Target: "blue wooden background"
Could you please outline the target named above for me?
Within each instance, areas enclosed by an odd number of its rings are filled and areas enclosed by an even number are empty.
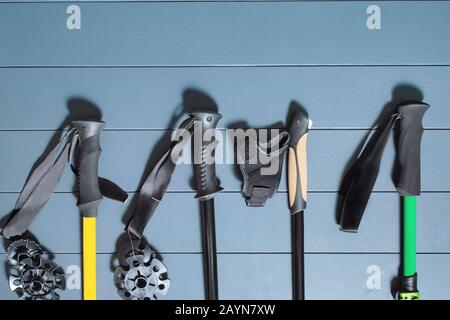
[[[418,211],[418,260],[419,288],[424,299],[449,298],[450,277],[444,277],[450,267],[450,171],[448,167],[450,156],[450,1],[299,1],[194,1],[91,1],[79,2],[53,1],[0,1],[0,195],[0,211],[6,214],[12,209],[30,169],[70,113],[88,101],[100,108],[107,125],[102,142],[101,174],[117,182],[133,197],[154,146],[170,126],[173,113],[183,102],[186,90],[199,90],[214,99],[223,115],[219,127],[224,128],[238,121],[247,120],[252,126],[263,126],[285,119],[290,102],[294,99],[308,110],[315,125],[309,140],[309,201],[306,213],[306,298],[311,299],[391,299],[391,281],[397,275],[400,258],[400,207],[390,177],[394,156],[392,140],[388,145],[378,180],[359,232],[352,235],[340,232],[335,220],[336,192],[351,155],[370,130],[383,107],[390,102],[413,98],[422,99],[432,105],[424,120],[422,188]],[[290,226],[284,176],[278,194],[263,208],[247,208],[239,192],[240,184],[232,165],[218,165],[217,169],[224,191],[216,197],[216,214],[220,293],[222,299],[291,299]],[[204,299],[199,212],[190,184],[192,169],[190,165],[180,165],[176,171],[169,190],[146,231],[147,239],[162,255],[168,267],[172,286],[166,299]],[[81,299],[77,269],[81,262],[79,215],[73,193],[73,175],[67,170],[55,194],[30,229],[65,268],[70,278],[69,288],[61,295],[66,299]],[[122,234],[125,205],[104,199],[98,221],[98,299],[118,299],[112,279],[111,263],[117,238]],[[66,7],[76,3],[81,9],[81,30],[67,30]],[[381,8],[382,30],[370,30],[366,27],[367,7],[373,4]],[[4,276],[0,281],[0,299],[13,299]],[[380,286],[372,286],[373,268],[380,271]]]

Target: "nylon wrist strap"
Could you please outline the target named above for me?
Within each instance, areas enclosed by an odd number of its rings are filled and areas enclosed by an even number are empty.
[[[342,199],[340,226],[342,231],[353,232],[357,232],[360,223],[365,209],[376,181],[379,172],[382,156],[390,134],[395,123],[400,117],[400,113],[394,113],[383,126],[377,129],[373,135],[369,138],[359,156],[355,162],[345,175],[342,184],[340,195]]]
[[[287,150],[289,146],[290,136],[287,131],[283,131],[274,136],[268,141],[263,141],[259,135],[249,138],[247,143],[242,143],[236,146],[239,168],[243,177],[242,193],[246,200],[247,206],[254,207],[263,207],[268,199],[272,197],[277,192],[281,176],[283,161]],[[264,169],[268,170],[268,166],[271,167],[270,172],[265,172]],[[272,167],[276,167],[275,171]]]
[[[192,130],[196,121],[199,121],[195,117],[191,116],[182,122],[177,131],[178,140],[173,141],[168,151],[167,150],[153,168],[139,191],[135,209],[125,229],[128,234],[138,239],[142,238],[144,230],[150,220],[163,197],[166,190],[169,184],[178,160],[181,156],[184,145],[188,143],[190,139]],[[184,139],[179,139],[181,135]]]
[[[66,162],[69,162],[74,173],[78,175],[77,165],[73,165],[72,161],[78,148],[78,134],[77,129],[73,128],[64,134],[58,143],[49,153],[41,163],[33,170],[24,186],[22,191],[17,201],[11,218],[2,230],[2,235],[8,238],[22,235],[29,227],[36,216],[49,200],[64,171]],[[99,177],[99,184],[102,195],[112,199],[124,202],[127,198],[127,194],[116,184],[106,179]],[[79,203],[82,207],[85,203]]]

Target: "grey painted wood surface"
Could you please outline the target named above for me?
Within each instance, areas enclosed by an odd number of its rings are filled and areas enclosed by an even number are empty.
[[[378,32],[370,32],[366,26],[368,2],[329,2],[229,3],[225,2],[213,3],[83,3],[83,23],[80,32],[69,32],[65,28],[65,3],[0,4],[0,35],[3,49],[0,53],[1,65],[200,65],[307,64],[311,65],[320,64],[449,64],[450,35],[448,21],[450,17],[450,3],[437,1],[427,2],[382,2],[384,28]],[[38,49],[34,46],[37,40],[40,44]],[[125,15],[133,19],[122,19]],[[432,18],[423,20],[424,15]]]
[[[136,191],[154,145],[162,137],[163,133],[158,131],[111,131],[103,133],[102,142],[103,151],[101,161],[100,174],[117,182],[127,191]],[[309,167],[309,191],[338,191],[340,180],[353,153],[360,143],[364,141],[368,132],[364,130],[316,130],[310,134],[308,147]],[[41,131],[7,131],[0,134],[0,146],[2,150],[6,150],[8,155],[0,159],[0,172],[2,177],[1,192],[16,192],[20,191],[32,165],[41,154],[50,140],[53,132]],[[450,137],[450,130],[427,130],[423,136],[422,177],[422,190],[427,191],[450,191],[450,173],[447,169],[450,155],[450,148],[447,142]],[[375,191],[395,191],[390,175],[394,162],[395,154],[392,139],[386,149]],[[187,162],[178,166],[173,180],[170,185],[169,190],[174,191],[191,191],[192,165]],[[226,191],[239,191],[241,185],[239,177],[235,175],[235,165],[229,164],[217,164],[217,174],[223,186]],[[71,171],[67,170],[56,191],[67,192],[73,190],[74,182],[74,176]],[[226,149],[231,145],[223,143],[224,156],[231,151]],[[286,190],[285,178],[283,178],[279,190]],[[188,159],[189,145],[185,155]]]
[[[361,252],[381,253],[385,252],[398,253],[400,249],[400,219],[398,197],[393,193],[377,193],[372,196],[359,232],[355,234],[341,233],[335,220],[336,193],[312,193],[310,197],[309,207],[305,217],[307,227],[305,237],[305,251],[310,252],[356,253]],[[220,252],[248,252],[252,253],[265,252],[290,253],[290,237],[289,214],[286,208],[286,194],[282,192],[268,202],[266,208],[246,208],[241,194],[225,193],[216,198],[217,245]],[[168,193],[144,234],[158,251],[171,253],[178,252],[189,253],[201,251],[198,204],[193,198],[193,194],[179,193]],[[32,226],[31,230],[43,244],[56,253],[80,253],[80,228],[75,196],[68,194],[56,194],[42,211]],[[450,253],[450,235],[447,231],[450,217],[445,214],[448,203],[448,193],[425,193],[420,198],[418,204],[418,251],[425,253]],[[105,200],[101,206],[101,214],[98,220],[98,251],[104,253],[114,253],[117,239],[123,233],[124,225],[123,220],[124,206],[119,203]],[[14,204],[17,194],[0,194],[0,207],[4,213]],[[50,226],[58,226],[48,232]]]
[[[391,290],[391,281],[397,276],[398,256],[391,254],[361,254],[306,254],[306,262],[309,267],[306,272],[306,299],[392,299]],[[220,295],[222,299],[291,299],[291,281],[285,275],[290,273],[290,254],[222,254],[218,256],[220,285]],[[201,254],[166,254],[164,260],[170,270],[171,288],[166,298],[171,299],[204,299]],[[450,279],[445,277],[436,282],[435,273],[445,274],[450,258],[448,254],[418,255],[418,271],[421,276],[420,286],[422,298],[439,300],[446,297]],[[68,288],[61,295],[63,299],[81,299],[79,267],[81,259],[81,255],[59,254],[57,260],[67,271]],[[120,299],[112,280],[111,264],[114,258],[109,253],[97,256],[98,268],[105,271],[98,274],[98,299]],[[6,286],[0,286],[1,299],[16,299]],[[374,272],[380,272],[380,283],[369,283]],[[275,270],[279,276],[267,277],[267,270]],[[4,274],[4,264],[0,268]],[[322,272],[326,266],[327,272]],[[433,274],[427,271],[433,269]]]
[[[432,105],[433,111],[428,113],[424,120],[425,128],[449,128],[450,116],[448,112],[450,97],[450,67],[290,67],[194,68],[3,68],[0,73],[2,105],[0,112],[0,130],[57,129],[77,105],[77,98],[83,98],[95,104],[101,111],[107,124],[106,130],[129,129],[163,129],[170,125],[173,115],[187,103],[185,95],[194,89],[207,93],[217,103],[219,111],[224,115],[218,125],[224,128],[238,121],[246,120],[251,126],[265,126],[278,121],[284,121],[290,102],[295,100],[306,108],[314,122],[314,128],[371,128],[376,118],[387,103],[404,99],[423,99]]]

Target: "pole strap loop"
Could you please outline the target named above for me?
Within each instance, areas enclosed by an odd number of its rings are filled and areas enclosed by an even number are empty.
[[[394,125],[400,118],[400,113],[394,113],[383,125],[375,130],[373,134],[368,137],[364,146],[356,160],[347,172],[342,181],[339,193],[342,199],[340,215],[340,222],[341,230],[348,232],[357,232],[360,222],[378,176],[381,163],[382,156],[390,134]]]
[[[34,219],[51,197],[64,171],[66,163],[69,163],[74,173],[78,176],[79,174],[77,167],[74,163],[75,156],[79,148],[79,135],[76,128],[72,127],[61,138],[40,164],[32,171],[24,186],[13,210],[12,215],[2,231],[2,235],[8,238],[21,235],[26,232]],[[99,177],[99,184],[101,193],[105,196],[112,199],[124,202],[127,198],[127,193],[114,183],[106,179]]]
[[[176,132],[176,136],[168,150],[163,155],[153,168],[142,185],[137,196],[137,202],[134,210],[125,228],[126,232],[135,238],[140,239],[142,238],[144,230],[162,199],[169,184],[177,163],[181,156],[183,148],[190,140],[194,124],[199,120],[192,115],[182,122]]]
[[[285,155],[288,149],[290,140],[290,134],[286,130],[276,134],[267,141],[260,136],[249,137],[247,143],[236,143],[236,149],[238,164],[243,178],[242,193],[246,200],[247,206],[254,207],[263,207],[268,199],[272,197],[277,192],[281,177],[282,168]]]

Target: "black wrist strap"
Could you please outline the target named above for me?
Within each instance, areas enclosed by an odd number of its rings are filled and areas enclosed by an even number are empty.
[[[197,119],[192,116],[181,123],[177,131],[178,138],[183,137],[177,141],[173,141],[167,152],[162,157],[153,168],[143,184],[137,196],[137,203],[134,211],[125,229],[130,235],[141,240],[145,228],[149,222],[161,200],[169,184],[178,160],[182,155],[182,150],[185,144],[189,142],[191,135],[191,131]]]
[[[382,156],[390,134],[395,123],[400,117],[400,113],[394,113],[384,125],[377,129],[369,138],[359,156],[353,165],[346,174],[341,185],[340,195],[342,199],[340,226],[342,231],[353,232],[357,232],[360,223],[365,209],[373,189],[379,172]]]
[[[72,154],[76,152],[78,147],[78,133],[73,127],[69,132],[64,135],[58,143],[49,153],[41,163],[36,167],[27,180],[17,201],[11,218],[2,230],[2,235],[8,238],[21,235],[27,230],[36,216],[49,200],[64,171],[65,166],[67,162],[71,162]],[[127,193],[114,183],[108,180],[99,177],[99,184],[101,193],[105,196],[117,200],[126,201],[127,197]],[[77,165],[70,164],[76,174],[78,174]],[[83,206],[83,203],[78,204]]]

